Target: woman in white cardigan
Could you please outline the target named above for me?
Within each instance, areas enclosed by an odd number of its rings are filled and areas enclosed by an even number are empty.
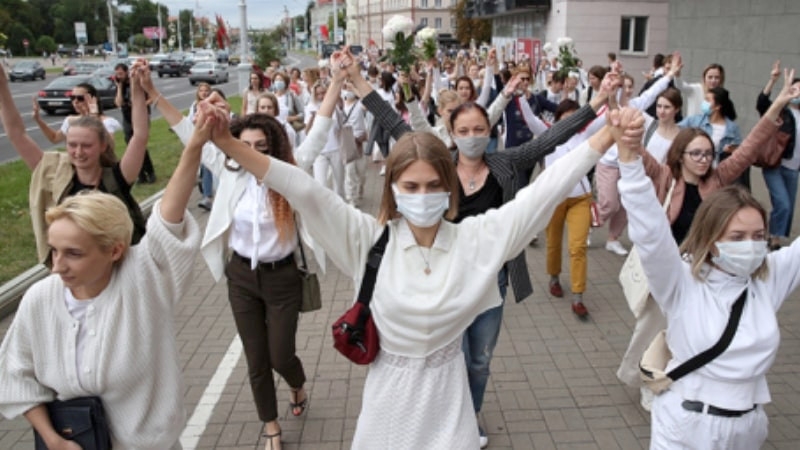
[[[0,413],[10,419],[22,413],[51,449],[77,449],[77,445],[61,436],[52,426],[45,404],[54,400],[68,400],[79,397],[98,396],[103,403],[114,449],[180,449],[179,437],[185,424],[181,370],[172,318],[177,302],[188,292],[201,235],[199,227],[186,209],[199,169],[201,148],[212,127],[202,113],[199,127],[188,143],[161,200],[156,203],[148,223],[148,232],[136,246],[129,247],[133,226],[124,202],[109,194],[94,192],[70,197],[47,211],[48,235],[53,274],[33,285],[26,294],[0,348]]]
[[[200,250],[214,278],[218,282],[224,273],[227,277],[229,299],[248,364],[249,377],[259,417],[265,424],[266,449],[280,449],[281,428],[277,420],[278,414],[273,369],[285,379],[291,388],[290,402],[292,413],[297,417],[304,412],[308,398],[303,387],[306,380],[301,361],[296,355],[295,340],[302,289],[300,274],[294,254],[300,244],[298,238],[303,230],[302,222],[286,199],[277,192],[268,188],[220,152],[214,144],[209,142],[203,147],[203,163],[220,181]],[[278,120],[266,114],[252,114],[236,120],[231,124],[235,137],[255,149],[292,164],[296,162],[283,127]],[[307,167],[324,146],[332,123],[331,118],[344,78],[340,76],[334,80],[317,114],[313,128],[296,152],[300,164]],[[180,139],[185,142],[191,135],[193,124],[165,99],[157,107]],[[324,269],[324,254],[315,252],[320,267]],[[158,95],[154,86],[149,85],[150,95]],[[214,92],[212,99],[221,98]],[[316,250],[312,242],[308,248]]]
[[[610,134],[603,130],[561,160],[505,205],[455,224],[446,220],[456,216],[458,201],[458,180],[451,154],[439,139],[428,133],[411,132],[401,136],[388,157],[381,210],[377,218],[349,206],[331,191],[324,189],[300,169],[254,151],[231,136],[224,128],[217,128],[213,137],[216,145],[268,186],[284,195],[304,218],[309,231],[340,269],[359,286],[369,250],[388,225],[389,238],[377,277],[370,307],[379,335],[381,348],[368,373],[352,449],[399,448],[441,448],[478,449],[479,437],[461,349],[462,334],[478,314],[501,303],[496,276],[503,263],[518,254],[546,224],[556,206],[611,144]],[[349,58],[334,54],[333,67],[352,64]],[[639,131],[632,139],[641,139]]]

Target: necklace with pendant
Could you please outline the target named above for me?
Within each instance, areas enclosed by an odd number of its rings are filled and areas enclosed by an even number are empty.
[[[483,166],[481,166],[473,173],[468,182],[468,183],[467,187],[470,192],[474,191],[476,188],[476,182],[475,180],[483,170]]]
[[[425,275],[430,275],[431,271],[429,260],[430,256],[431,249],[429,247],[428,252],[428,257],[426,258],[421,246],[418,245],[417,247],[422,258],[425,264],[425,266],[424,271]]]

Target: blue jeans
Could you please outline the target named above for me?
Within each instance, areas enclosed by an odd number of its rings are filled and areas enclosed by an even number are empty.
[[[773,236],[788,237],[790,233],[798,185],[798,171],[779,166],[775,168],[762,170],[763,176],[768,189],[772,206],[769,222],[769,233]]]
[[[202,193],[204,198],[213,198],[213,175],[211,171],[201,164],[200,169],[201,185]]]
[[[507,270],[503,267],[498,274],[498,285],[503,303],[480,314],[467,329],[464,334],[462,348],[465,356],[469,385],[475,412],[480,412],[490,372],[490,366],[492,355],[496,345],[502,321],[504,302],[508,284]]]

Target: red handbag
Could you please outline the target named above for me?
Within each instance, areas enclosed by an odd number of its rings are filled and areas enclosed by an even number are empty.
[[[378,332],[373,320],[369,306],[374,288],[378,269],[380,265],[389,235],[389,229],[387,225],[379,239],[368,254],[366,268],[359,291],[357,300],[332,326],[334,348],[351,361],[357,364],[363,365],[371,363],[375,358],[380,348]]]

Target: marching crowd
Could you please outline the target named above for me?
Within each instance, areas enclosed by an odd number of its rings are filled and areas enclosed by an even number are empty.
[[[154,85],[146,61],[116,69],[117,105],[123,108],[123,124],[103,115],[91,86],[77,85],[71,98],[75,112],[55,131],[33,114],[50,142],[65,142],[66,151],[44,151],[28,136],[0,66],[0,119],[13,146],[32,172],[29,198],[38,256],[54,273],[28,290],[0,348],[0,411],[5,417],[26,416],[47,449],[81,448],[55,429],[51,408],[60,401],[98,396],[105,411],[111,444],[116,448],[177,449],[185,420],[173,316],[176,305],[191,287],[195,259],[200,254],[216,281],[226,278],[230,306],[245,353],[250,383],[267,450],[282,448],[274,371],[288,383],[291,414],[301,416],[308,406],[305,371],[294,345],[304,285],[305,248],[323,272],[328,261],[361,286],[377,241],[383,249],[368,310],[380,337],[380,351],[369,367],[352,448],[462,449],[488,446],[480,415],[509,286],[518,303],[534,292],[524,250],[544,234],[549,294],[562,298],[568,285],[573,314],[586,320],[587,249],[593,227],[609,225],[606,251],[636,260],[646,276],[649,291],[618,373],[621,382],[641,389],[642,406],[652,413],[651,449],[753,449],[765,443],[768,427],[763,405],[771,401],[766,379],[780,343],[776,312],[800,281],[800,245],[789,241],[800,167],[800,80],[776,61],[755,106],[762,117],[748,134],[740,130],[721,64],[709,64],[698,83],[684,80],[680,53],[659,58],[641,90],[611,53],[607,64],[564,69],[557,61],[501,60],[494,49],[419,62],[404,70],[343,49],[313,68],[287,70],[277,62],[251,73],[240,111],[232,111],[223,93],[202,82],[186,117]],[[156,179],[147,152],[150,108],[157,108],[184,146],[178,165],[147,221],[131,193],[132,184]],[[663,329],[669,355],[660,369],[669,375],[668,389],[652,389],[639,364]],[[361,210],[369,159],[382,164],[383,188],[377,217]],[[760,167],[771,198],[770,212],[750,194],[750,166]],[[199,178],[207,224],[202,230],[186,208]],[[124,128],[127,147],[118,160],[110,133]],[[569,283],[561,287],[564,229],[569,260]],[[627,229],[634,253],[618,240]],[[772,90],[782,76],[783,86],[773,98]],[[683,370],[700,353],[703,362]]]

